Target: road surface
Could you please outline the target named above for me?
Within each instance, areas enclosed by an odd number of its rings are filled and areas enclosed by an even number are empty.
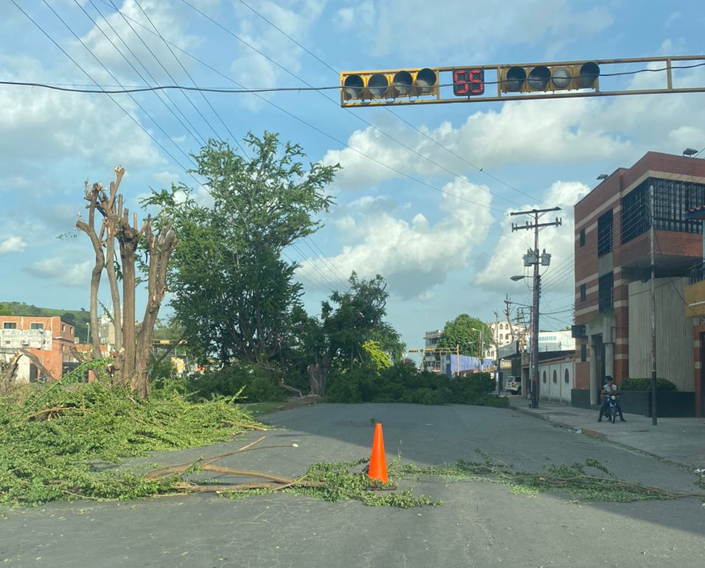
[[[435,478],[413,486],[414,492],[443,500],[443,506],[405,509],[367,507],[357,502],[329,503],[295,495],[279,494],[231,500],[212,495],[177,496],[122,503],[79,502],[50,504],[38,509],[4,510],[0,519],[0,562],[9,567],[89,567],[240,568],[471,567],[486,568],[593,567],[685,568],[705,565],[705,508],[699,499],[629,503],[575,503],[562,494],[516,495],[504,484]],[[284,428],[266,433],[268,443],[298,443],[298,448],[251,452],[223,460],[223,465],[295,476],[304,473],[311,463],[369,457],[374,421],[382,421],[388,461],[400,454],[402,460],[425,466],[462,459],[478,461],[478,450],[523,470],[541,471],[549,464],[570,464],[596,458],[621,478],[678,491],[695,491],[692,474],[665,462],[571,432],[511,410],[463,406],[426,406],[393,404],[321,405],[276,413],[263,419]],[[217,455],[236,448],[262,435],[254,432],[217,446],[153,456],[146,461],[165,464],[183,462],[201,455]]]

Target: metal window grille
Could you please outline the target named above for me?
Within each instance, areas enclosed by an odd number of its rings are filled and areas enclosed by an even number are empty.
[[[599,278],[598,285],[598,294],[599,312],[611,311],[613,308],[613,273],[610,273]]]
[[[649,205],[649,186],[653,184],[654,188],[654,207],[653,216],[655,229],[659,230],[700,234],[702,230],[701,220],[685,220],[686,211],[705,206],[705,185],[679,180],[670,180],[650,178],[624,197],[622,205],[621,225],[622,229],[622,243],[625,243],[650,229],[651,216]]]
[[[598,237],[598,258],[613,251],[613,211],[610,210],[598,218],[598,224],[597,228],[598,232],[597,239]]]

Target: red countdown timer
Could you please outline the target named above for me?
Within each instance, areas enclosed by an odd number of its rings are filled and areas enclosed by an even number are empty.
[[[484,94],[485,87],[484,76],[484,69],[478,68],[467,68],[465,69],[453,69],[453,91],[455,96],[465,96],[480,95]]]

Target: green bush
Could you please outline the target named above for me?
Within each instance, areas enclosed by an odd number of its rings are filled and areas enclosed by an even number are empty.
[[[624,391],[632,390],[633,391],[646,391],[651,390],[651,378],[627,378],[621,381],[620,389]],[[670,391],[677,391],[676,385],[672,382],[666,379],[656,378],[656,389],[663,392]]]
[[[286,392],[279,387],[280,379],[278,375],[262,368],[255,364],[237,363],[218,370],[208,371],[201,376],[189,380],[188,385],[189,391],[205,399],[211,399],[218,396],[228,397],[236,395],[242,390],[240,397],[246,402],[257,402],[280,401],[286,399]]]
[[[494,379],[490,373],[480,373],[449,379],[446,375],[424,371],[419,372],[412,363],[401,363],[379,371],[372,369],[332,370],[328,378],[327,397],[328,402],[347,403],[374,402],[379,403],[408,403],[432,405],[440,405],[450,403],[500,407],[508,407],[508,399],[492,394],[495,387]]]
[[[479,399],[482,395],[486,395],[492,393],[495,387],[493,378],[490,373],[475,373],[454,378],[450,383],[450,387],[453,395],[452,402],[460,404],[475,404],[475,400]]]

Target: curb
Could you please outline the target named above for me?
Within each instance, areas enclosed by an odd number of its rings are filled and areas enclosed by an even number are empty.
[[[692,464],[674,460],[640,448],[618,441],[611,439],[608,435],[589,428],[582,428],[578,429],[551,419],[550,417],[532,412],[528,410],[510,405],[509,408],[522,414],[542,420],[554,426],[559,427],[572,432],[578,432],[588,437],[617,446],[629,451],[652,457],[658,460],[688,471],[691,471],[698,466]]]

